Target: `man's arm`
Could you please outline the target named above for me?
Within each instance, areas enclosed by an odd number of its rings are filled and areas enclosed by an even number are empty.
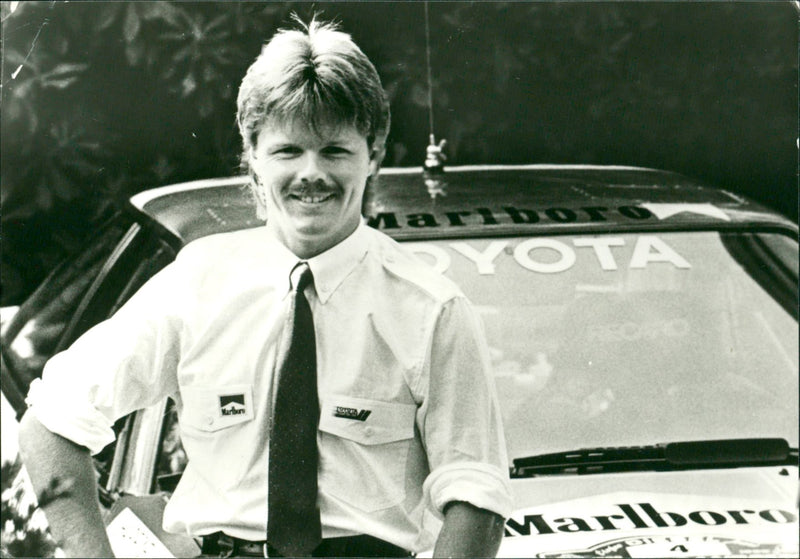
[[[101,515],[93,463],[88,450],[48,430],[31,413],[27,413],[21,420],[19,438],[20,453],[38,498],[46,515],[53,536],[59,545],[69,557],[114,557],[112,552]]]
[[[503,534],[504,524],[503,518],[492,512],[474,506],[465,502],[456,501],[447,504],[444,511],[444,522],[434,549],[434,557],[496,557]]]

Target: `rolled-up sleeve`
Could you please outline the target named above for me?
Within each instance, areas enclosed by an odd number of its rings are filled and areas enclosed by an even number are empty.
[[[441,516],[445,505],[452,501],[464,501],[507,518],[512,510],[507,455],[501,416],[491,371],[489,356],[481,322],[473,307],[462,295],[451,299],[444,304],[434,323],[421,378],[428,392],[420,410],[420,427],[424,438],[430,471],[422,489],[435,514]]]
[[[177,389],[175,370],[180,352],[179,336],[180,326],[176,310],[180,297],[174,265],[170,265],[149,281],[111,318],[91,328],[68,349],[52,357],[45,366],[42,377],[31,384],[27,397],[28,411],[49,430],[89,449],[95,455],[114,440],[113,424],[118,419],[137,409],[153,404]]]

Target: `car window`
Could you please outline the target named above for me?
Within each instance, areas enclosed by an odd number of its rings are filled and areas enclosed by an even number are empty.
[[[632,446],[675,441],[748,437],[784,437],[798,446],[798,327],[796,319],[763,286],[767,282],[752,278],[753,266],[744,267],[727,249],[738,241],[712,232],[447,240],[406,243],[421,258],[456,281],[479,310],[485,325],[507,439],[510,458],[599,446]],[[159,490],[172,492],[186,464],[186,455],[180,443],[175,409],[168,406],[156,472]],[[775,235],[767,241],[782,247],[795,241]]]
[[[120,216],[105,224],[84,250],[59,265],[23,304],[9,326],[3,338],[3,358],[15,373],[3,381],[19,383],[13,393],[4,387],[10,402],[16,407],[22,407],[28,384],[39,375],[46,361],[54,354],[62,339],[64,332],[101,269],[121,239],[133,224]]]
[[[19,385],[15,391],[4,385],[4,391],[13,405],[20,407],[29,383],[40,375],[47,360],[56,353],[66,348],[90,327],[108,317],[150,277],[174,258],[174,252],[164,241],[147,229],[121,215],[105,225],[82,252],[62,263],[22,306],[9,327],[3,339],[3,358],[11,373],[8,378]]]
[[[785,437],[797,447],[798,429],[798,321],[768,290],[771,282],[752,277],[757,265],[744,266],[729,251],[732,233],[723,238],[715,232],[542,237],[435,241],[410,245],[422,257],[454,279],[477,306],[485,323],[511,457],[597,446],[631,446],[674,441],[740,437]],[[765,245],[797,243],[775,235],[761,235],[769,240]],[[781,258],[777,252],[760,251],[759,258]]]
[[[168,244],[136,223],[129,229],[103,264],[93,283],[69,322],[62,335],[56,351],[65,349],[91,326],[109,317],[152,276],[174,259],[175,252]]]

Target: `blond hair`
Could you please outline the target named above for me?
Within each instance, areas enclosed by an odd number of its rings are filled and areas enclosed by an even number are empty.
[[[316,131],[327,125],[352,125],[367,138],[368,146],[382,158],[390,121],[388,101],[376,69],[347,33],[339,31],[336,25],[313,19],[307,26],[295,17],[302,29],[279,30],[263,48],[259,56],[249,68],[241,84],[237,100],[237,121],[242,138],[244,151],[243,162],[249,170],[248,152],[255,147],[260,130],[269,122],[286,123],[299,122]]]

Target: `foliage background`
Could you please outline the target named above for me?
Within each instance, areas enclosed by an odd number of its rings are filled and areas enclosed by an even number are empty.
[[[292,10],[306,19],[315,10],[340,21],[376,64],[393,103],[393,125],[388,144],[387,165],[418,166],[422,162],[428,131],[423,3],[417,2],[316,3],[264,2],[2,2],[2,305],[19,303],[63,256],[78,249],[99,221],[134,192],[172,182],[237,173],[240,144],[234,123],[236,89],[247,67],[277,27],[285,25]],[[643,165],[679,171],[754,197],[797,220],[798,12],[794,2],[514,2],[431,2],[430,12],[436,134],[448,140],[449,163],[582,163]]]

